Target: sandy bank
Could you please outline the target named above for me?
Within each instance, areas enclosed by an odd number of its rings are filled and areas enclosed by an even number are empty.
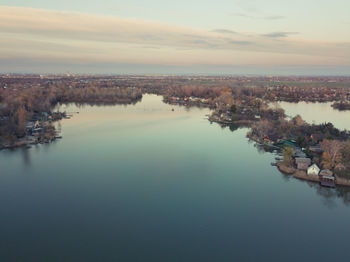
[[[296,171],[297,170],[293,167],[288,166],[284,163],[282,162],[278,162],[276,163],[278,168],[282,173],[289,174],[294,174]]]
[[[336,181],[336,185],[346,186],[350,186],[350,180],[343,178],[339,177],[336,175],[335,174]]]
[[[300,170],[296,170],[296,171],[293,175],[294,177],[299,179],[311,181],[318,182],[320,181],[318,176],[312,175],[307,175],[306,171]]]

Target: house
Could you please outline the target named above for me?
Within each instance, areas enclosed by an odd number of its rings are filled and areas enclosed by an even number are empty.
[[[285,140],[284,145],[286,146],[293,147],[296,145],[294,143],[288,140]]]
[[[296,158],[306,158],[306,154],[302,151],[302,149],[298,147],[294,147],[294,154]]]
[[[320,183],[322,186],[331,187],[335,187],[335,177],[333,176],[333,172],[327,169],[324,169],[319,173]]]
[[[223,121],[231,121],[232,120],[230,116],[227,114],[221,114],[220,116]]]
[[[42,112],[42,118],[43,120],[47,120],[49,115],[47,112]]]
[[[333,177],[333,172],[328,169],[323,169],[319,174],[319,176],[329,177]]]
[[[273,141],[267,136],[266,135],[263,139],[263,142],[267,144],[273,144]]]
[[[310,145],[309,150],[314,153],[321,154],[325,151],[321,149],[319,145],[314,145],[316,146],[311,146]]]
[[[301,157],[297,157],[296,159],[295,157],[296,166],[297,164],[297,169],[303,170],[307,170],[311,163],[311,159],[309,158]]]
[[[319,175],[320,169],[316,164],[314,164],[310,166],[307,170],[307,175],[312,175],[317,176]]]
[[[27,121],[26,127],[25,127],[27,131],[31,131],[34,127],[35,123],[30,121],[28,123]]]

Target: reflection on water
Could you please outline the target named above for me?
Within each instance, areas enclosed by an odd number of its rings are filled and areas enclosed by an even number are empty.
[[[312,103],[302,102],[296,103],[284,102],[280,102],[279,105],[285,110],[287,115],[293,117],[297,115],[301,115],[304,120],[311,124],[313,123],[318,124],[327,122],[331,122],[335,127],[342,130],[345,129],[350,130],[350,123],[349,119],[350,115],[350,111],[340,111],[336,110],[331,107],[332,102],[322,103]]]
[[[316,184],[295,179],[283,174],[269,164],[274,161],[275,156],[256,146],[246,138],[247,128],[225,127],[210,123],[205,117],[209,110],[183,107],[163,104],[159,96],[147,95],[136,105],[90,106],[62,105],[60,111],[77,112],[72,118],[60,121],[63,139],[51,144],[36,145],[26,150],[0,151],[0,204],[2,211],[0,218],[0,261],[102,261],[136,261],[337,261],[343,259],[343,250],[347,248],[350,194],[348,188],[326,189]],[[319,248],[326,242],[331,253],[319,252]]]
[[[332,102],[322,103],[313,103],[301,102],[297,103],[283,102],[278,103],[286,112],[287,116],[293,117],[297,115],[301,115],[303,119],[309,123],[322,124],[320,123],[330,122],[337,128],[342,130],[345,129],[350,130],[350,111],[342,111],[336,110],[331,107]],[[323,197],[325,205],[330,207],[334,206],[334,198],[340,198],[343,200],[344,204],[349,205],[350,193],[350,188],[346,187],[337,187],[336,189],[332,189],[321,187],[317,183],[316,189],[318,194]],[[310,182],[311,185],[315,185],[315,183]]]
[[[310,190],[314,190],[321,198],[323,203],[327,208],[331,208],[331,209],[337,206],[337,202],[336,199],[341,199],[343,203],[347,206],[350,206],[350,188],[348,187],[343,187],[337,186],[336,188],[332,188],[322,187],[318,182],[300,180],[300,182],[307,184],[310,188]],[[285,181],[290,181],[296,179],[291,175],[281,173],[282,176]]]
[[[322,197],[324,205],[330,208],[334,208],[336,205],[336,200],[337,198],[341,199],[346,206],[350,206],[350,188],[337,186],[336,188],[328,188],[320,186],[320,184],[315,182],[307,181],[306,183],[312,188],[316,190],[317,194]]]
[[[19,149],[21,150],[23,162],[26,167],[29,167],[31,165],[30,160],[30,151],[27,149]]]
[[[97,121],[110,121],[123,120],[137,118],[141,115],[147,115],[147,122],[142,122],[141,118],[139,123],[134,124],[133,128],[144,127],[148,125],[152,126],[161,120],[164,121],[175,120],[173,121],[189,120],[193,118],[203,117],[210,112],[206,109],[191,108],[184,106],[171,106],[160,102],[161,96],[146,95],[142,101],[129,105],[125,104],[121,105],[117,105],[118,109],[118,115],[115,115],[115,106],[99,104],[95,105],[81,104],[66,104],[58,105],[54,110],[64,111],[73,115],[73,119],[59,121],[55,123],[56,129],[60,132],[65,131],[62,127],[62,121],[65,128],[69,128],[71,125],[76,127],[87,122],[95,123]],[[350,117],[350,111],[342,111],[334,110],[331,106],[332,103],[310,103],[302,102],[296,103],[284,102],[280,102],[279,105],[286,110],[286,114],[292,117],[299,114],[308,122],[317,124],[330,121],[345,129],[350,129],[350,122],[343,120]],[[315,190],[318,195],[322,198],[325,205],[331,208],[335,206],[335,199],[340,197],[345,205],[350,205],[350,188],[346,187],[338,187],[335,189],[321,187],[318,183],[307,181],[302,181]],[[31,154],[38,154],[39,152],[49,154],[60,140],[50,144],[38,145],[33,145],[30,149],[28,148],[2,151],[2,157],[11,157],[15,154],[20,154],[24,169],[27,170],[31,167]],[[259,154],[273,153],[275,157],[276,149],[258,144],[248,139],[248,145],[255,147]],[[249,129],[236,125],[222,125],[208,122],[208,124],[219,125],[222,130],[229,130],[232,132],[242,129],[245,134]],[[293,176],[288,175],[281,173],[282,177],[285,181],[294,181]],[[176,109],[175,113],[171,110],[175,107]],[[313,112],[322,112],[317,114]],[[183,115],[184,111],[187,114]]]
[[[336,200],[337,198],[341,199],[346,206],[350,206],[350,187],[345,187],[337,186],[337,188],[328,188],[320,186],[320,184],[315,182],[309,181],[300,180],[300,182],[308,184],[310,188],[316,192],[322,199],[322,203],[328,208],[332,208],[336,206]],[[247,140],[249,144],[256,148],[257,152],[260,154],[273,154],[274,157],[280,157],[280,153],[278,149],[268,146],[257,143],[251,140]],[[238,125],[219,125],[223,129],[227,129],[233,132],[241,128]],[[293,176],[288,174],[280,173],[282,177],[286,182],[296,180]],[[242,128],[244,130],[248,133],[248,128]],[[291,110],[291,107],[288,109]],[[350,117],[350,111],[349,114]],[[312,104],[315,105],[317,104]]]

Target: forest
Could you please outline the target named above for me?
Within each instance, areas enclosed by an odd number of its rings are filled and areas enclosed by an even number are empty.
[[[138,101],[143,97],[140,89],[132,87],[131,88],[112,86],[114,87],[97,87],[92,82],[87,85],[82,87],[76,87],[61,85],[51,85],[44,87],[30,87],[20,88],[12,86],[5,88],[0,88],[0,148],[5,147],[15,147],[18,140],[23,139],[27,136],[31,135],[35,125],[39,139],[35,139],[39,142],[41,138],[46,138],[53,139],[55,135],[54,127],[51,123],[56,120],[58,120],[65,116],[64,112],[54,112],[53,109],[57,104],[68,103],[112,104],[119,103],[125,104],[134,103]]]

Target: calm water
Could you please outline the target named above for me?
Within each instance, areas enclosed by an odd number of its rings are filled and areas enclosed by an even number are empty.
[[[282,175],[269,163],[275,158],[272,154],[259,152],[256,147],[245,138],[246,128],[232,132],[204,119],[208,110],[190,109],[162,104],[161,97],[146,95],[141,102],[133,106],[77,107],[63,107],[70,111],[80,111],[74,117],[61,123],[63,139],[53,144],[36,146],[28,150],[0,151],[0,261],[10,262],[15,261],[35,262],[44,261],[64,262],[115,261],[284,261],[338,261],[347,256],[348,242],[350,234],[350,195],[344,189],[330,190]]]
[[[326,122],[330,122],[334,124],[334,126],[342,130],[345,129],[350,130],[350,111],[342,111],[334,110],[331,106],[333,102],[323,103],[312,103],[302,102],[296,103],[282,102],[278,104],[285,110],[287,115],[292,117],[298,114],[301,115],[304,120],[310,123],[320,124]]]

